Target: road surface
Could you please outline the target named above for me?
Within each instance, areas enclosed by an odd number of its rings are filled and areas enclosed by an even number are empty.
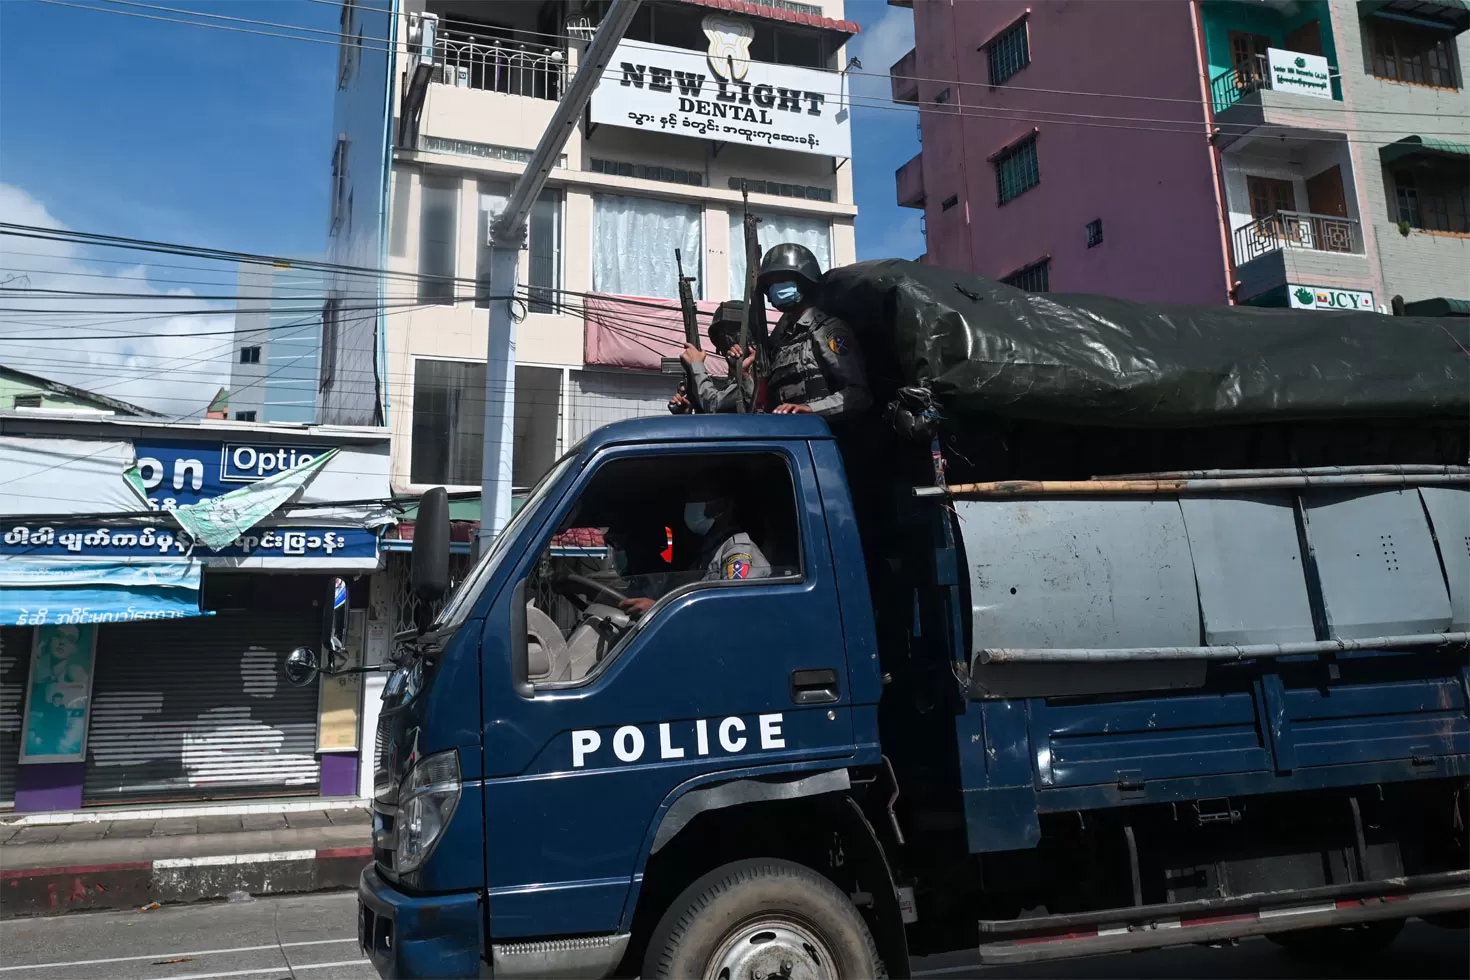
[[[94,913],[0,922],[0,980],[340,980],[375,980],[376,974],[358,950],[355,937],[355,897],[350,893],[260,899],[242,903],[169,907],[148,912]],[[1470,975],[1470,945],[1465,932],[1447,931],[1413,922],[1386,956],[1344,968],[1294,959],[1266,941],[1252,940],[1227,949],[1185,948],[1003,970],[980,970],[968,953],[929,958],[915,962],[916,976],[953,980],[1006,977],[1141,980],[1148,978],[1322,978],[1465,978]]]

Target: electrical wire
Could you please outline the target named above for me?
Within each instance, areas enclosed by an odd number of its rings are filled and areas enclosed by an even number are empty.
[[[952,114],[968,118],[1007,119],[1029,119],[1038,114],[1078,118],[1047,120],[1054,124],[1076,125],[1094,128],[1118,128],[1136,131],[1197,133],[1205,121],[1150,117],[1100,116],[1095,113],[1073,113],[1060,110],[1046,110],[992,106],[983,107],[986,111],[976,111],[979,107],[955,105]],[[62,0],[36,0],[43,3],[120,15],[143,17],[147,19],[252,34],[340,46],[342,35],[338,34],[338,41],[248,30],[227,25],[173,19],[127,11],[66,2]],[[894,100],[839,91],[813,93],[848,101],[856,107],[910,112],[915,111],[915,107],[894,103]],[[1077,91],[1036,89],[1038,93],[1066,95],[1075,97],[1134,98],[1198,106],[1201,100],[1163,98]],[[1082,121],[1098,119],[1188,125],[1191,129],[1179,130],[1133,126],[1114,126],[1106,123]],[[1375,130],[1341,128],[1334,131],[1348,133],[1394,135],[1403,129]],[[1410,114],[1388,110],[1355,110],[1344,106],[1335,110],[1361,113],[1382,112],[1398,117]],[[1216,119],[1215,126],[1221,128],[1236,126],[1245,131],[1255,128],[1252,124],[1223,123]],[[956,85],[981,85],[985,83],[945,79],[926,79]],[[1339,142],[1333,137],[1318,137],[1302,136],[1302,140]],[[1432,136],[1460,136],[1458,131],[1418,134]],[[398,53],[400,47],[395,46],[371,49],[386,53]],[[1335,107],[1310,107],[1314,111],[1332,111]],[[616,69],[608,69],[603,78],[615,77]],[[1379,143],[1379,140],[1349,140],[1348,142]],[[1421,113],[1426,116],[1447,117],[1442,113]],[[1013,112],[1014,116],[994,115],[993,112]],[[859,74],[883,77],[880,73],[863,72]],[[1023,91],[1021,87],[1007,86],[1009,91]],[[388,39],[374,38],[374,41],[392,44]],[[1451,118],[1465,118],[1460,116],[1447,116]]]

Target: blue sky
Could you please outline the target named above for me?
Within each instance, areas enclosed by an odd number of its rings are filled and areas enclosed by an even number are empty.
[[[111,6],[111,13],[31,0],[0,0],[0,220],[253,253],[317,258],[325,250],[337,45],[263,36],[124,15],[170,16],[136,7]],[[0,332],[0,362],[180,415],[198,412],[228,378],[230,303],[201,304],[219,315],[150,319],[157,336],[84,342],[63,340],[66,329],[118,322],[89,314],[68,324],[54,317],[9,318]],[[107,301],[108,313],[158,314],[160,293],[233,294],[235,269],[162,271],[189,261],[144,255],[102,251],[0,239],[0,281],[22,274],[28,287],[134,293],[136,300]],[[894,170],[917,152],[914,110],[889,106],[853,109],[853,172],[857,205],[857,258],[915,257],[923,251],[918,212],[895,206]],[[887,100],[887,68],[912,47],[912,13],[879,0],[847,0],[847,15],[865,29],[848,47],[864,66],[850,81],[854,95]],[[147,0],[165,6],[333,32],[338,29],[339,7],[323,0]],[[43,303],[11,299],[8,304],[37,310]],[[107,9],[107,0],[63,0]],[[55,339],[35,341],[37,330]]]
[[[41,202],[58,221],[73,229],[271,254],[319,256],[324,244],[336,51],[332,45],[257,36],[22,0],[0,1],[0,90],[9,94],[0,117],[0,179]],[[854,113],[854,179],[860,214],[857,231],[860,259],[922,252],[916,212],[894,206],[893,171],[916,151],[913,111],[859,107]],[[865,29],[848,47],[874,76],[854,76],[854,92],[886,98],[890,86],[881,74],[912,45],[911,12],[879,0],[848,0],[847,13]],[[337,8],[308,0],[167,0],[165,5],[336,31]]]

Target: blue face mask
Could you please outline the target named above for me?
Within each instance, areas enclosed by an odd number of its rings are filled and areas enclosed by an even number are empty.
[[[773,306],[779,310],[788,309],[800,303],[802,296],[800,287],[796,282],[784,281],[773,284],[767,292]]]

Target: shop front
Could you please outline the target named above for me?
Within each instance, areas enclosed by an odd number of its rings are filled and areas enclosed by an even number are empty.
[[[388,523],[388,443],[381,430],[323,436],[294,426],[287,436],[262,426],[227,440],[203,425],[134,432],[112,467],[66,467],[81,454],[42,436],[0,437],[0,458],[19,478],[0,493],[0,804],[22,811],[68,810],[84,806],[294,796],[357,796],[359,771],[361,675],[329,678],[303,688],[287,684],[281,667],[297,646],[323,650],[336,616],[345,635],[349,663],[382,656],[388,625],[371,623],[369,598],[380,563],[380,536]],[[13,464],[51,458],[51,472]],[[54,498],[41,510],[35,500],[47,487]]]

